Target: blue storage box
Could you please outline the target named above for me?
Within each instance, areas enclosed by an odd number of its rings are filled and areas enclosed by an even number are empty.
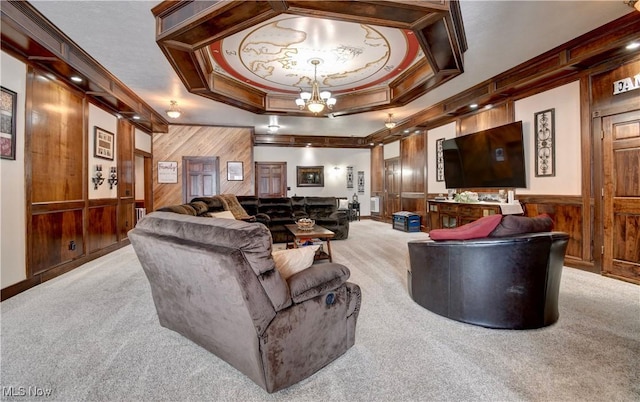
[[[420,226],[421,228],[420,219],[420,215],[411,212],[405,211],[401,211],[399,212],[393,213],[393,228],[399,230],[407,232],[420,232]]]

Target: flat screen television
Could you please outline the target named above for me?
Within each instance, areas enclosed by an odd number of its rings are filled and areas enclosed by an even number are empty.
[[[522,122],[520,121],[443,141],[442,148],[444,163],[444,175],[446,188],[522,188],[526,187],[525,161]]]

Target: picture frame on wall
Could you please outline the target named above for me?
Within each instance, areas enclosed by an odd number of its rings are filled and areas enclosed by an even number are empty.
[[[94,156],[100,158],[110,160],[114,160],[114,155],[115,135],[99,127],[95,126],[94,133]]]
[[[0,87],[0,158],[4,159],[15,160],[16,158],[16,117],[17,93],[4,87]]]
[[[243,161],[227,161],[227,181],[244,181],[243,168]]]
[[[178,163],[174,161],[159,161],[157,169],[157,180],[159,184],[166,183],[178,183]]]
[[[297,166],[297,187],[324,187],[324,166]]]

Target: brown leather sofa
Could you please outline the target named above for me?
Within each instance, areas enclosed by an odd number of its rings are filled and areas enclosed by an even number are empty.
[[[515,329],[532,329],[550,325],[558,321],[558,297],[564,258],[569,237],[565,232],[541,232],[497,238],[484,238],[471,240],[421,241],[412,241],[408,243],[410,266],[408,274],[408,290],[413,300],[426,309],[442,316],[466,323],[492,328]]]
[[[262,223],[270,229],[274,243],[281,243],[294,241],[291,234],[284,225],[294,224],[297,219],[304,218],[314,219],[318,225],[325,227],[335,233],[333,240],[342,240],[348,238],[349,230],[349,218],[348,211],[338,210],[338,202],[336,197],[289,197],[261,198],[254,196],[237,196],[238,201],[249,215],[255,217],[256,221]],[[199,197],[192,200],[190,204],[202,202],[208,205],[208,212],[218,212],[224,210],[223,206],[213,197]]]
[[[336,263],[322,262],[296,273],[284,280],[273,263],[271,236],[264,225],[229,219],[205,219],[195,216],[165,212],[154,212],[145,216],[128,235],[151,286],[151,292],[161,325],[179,333],[232,365],[270,393],[283,389],[308,377],[346,352],[355,343],[355,329],[361,301],[360,287],[347,281],[350,273],[347,267]]]

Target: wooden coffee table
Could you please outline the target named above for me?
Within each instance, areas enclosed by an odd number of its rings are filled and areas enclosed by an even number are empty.
[[[327,250],[326,255],[317,257],[317,259],[328,258],[331,263],[332,261],[332,256],[331,252],[330,239],[334,237],[335,233],[321,226],[315,225],[311,230],[300,230],[296,224],[288,224],[284,226],[291,232],[294,237],[293,247],[298,248],[298,243],[302,243],[307,240],[318,239],[325,241],[327,246]],[[289,248],[289,243],[287,243],[287,247]]]

